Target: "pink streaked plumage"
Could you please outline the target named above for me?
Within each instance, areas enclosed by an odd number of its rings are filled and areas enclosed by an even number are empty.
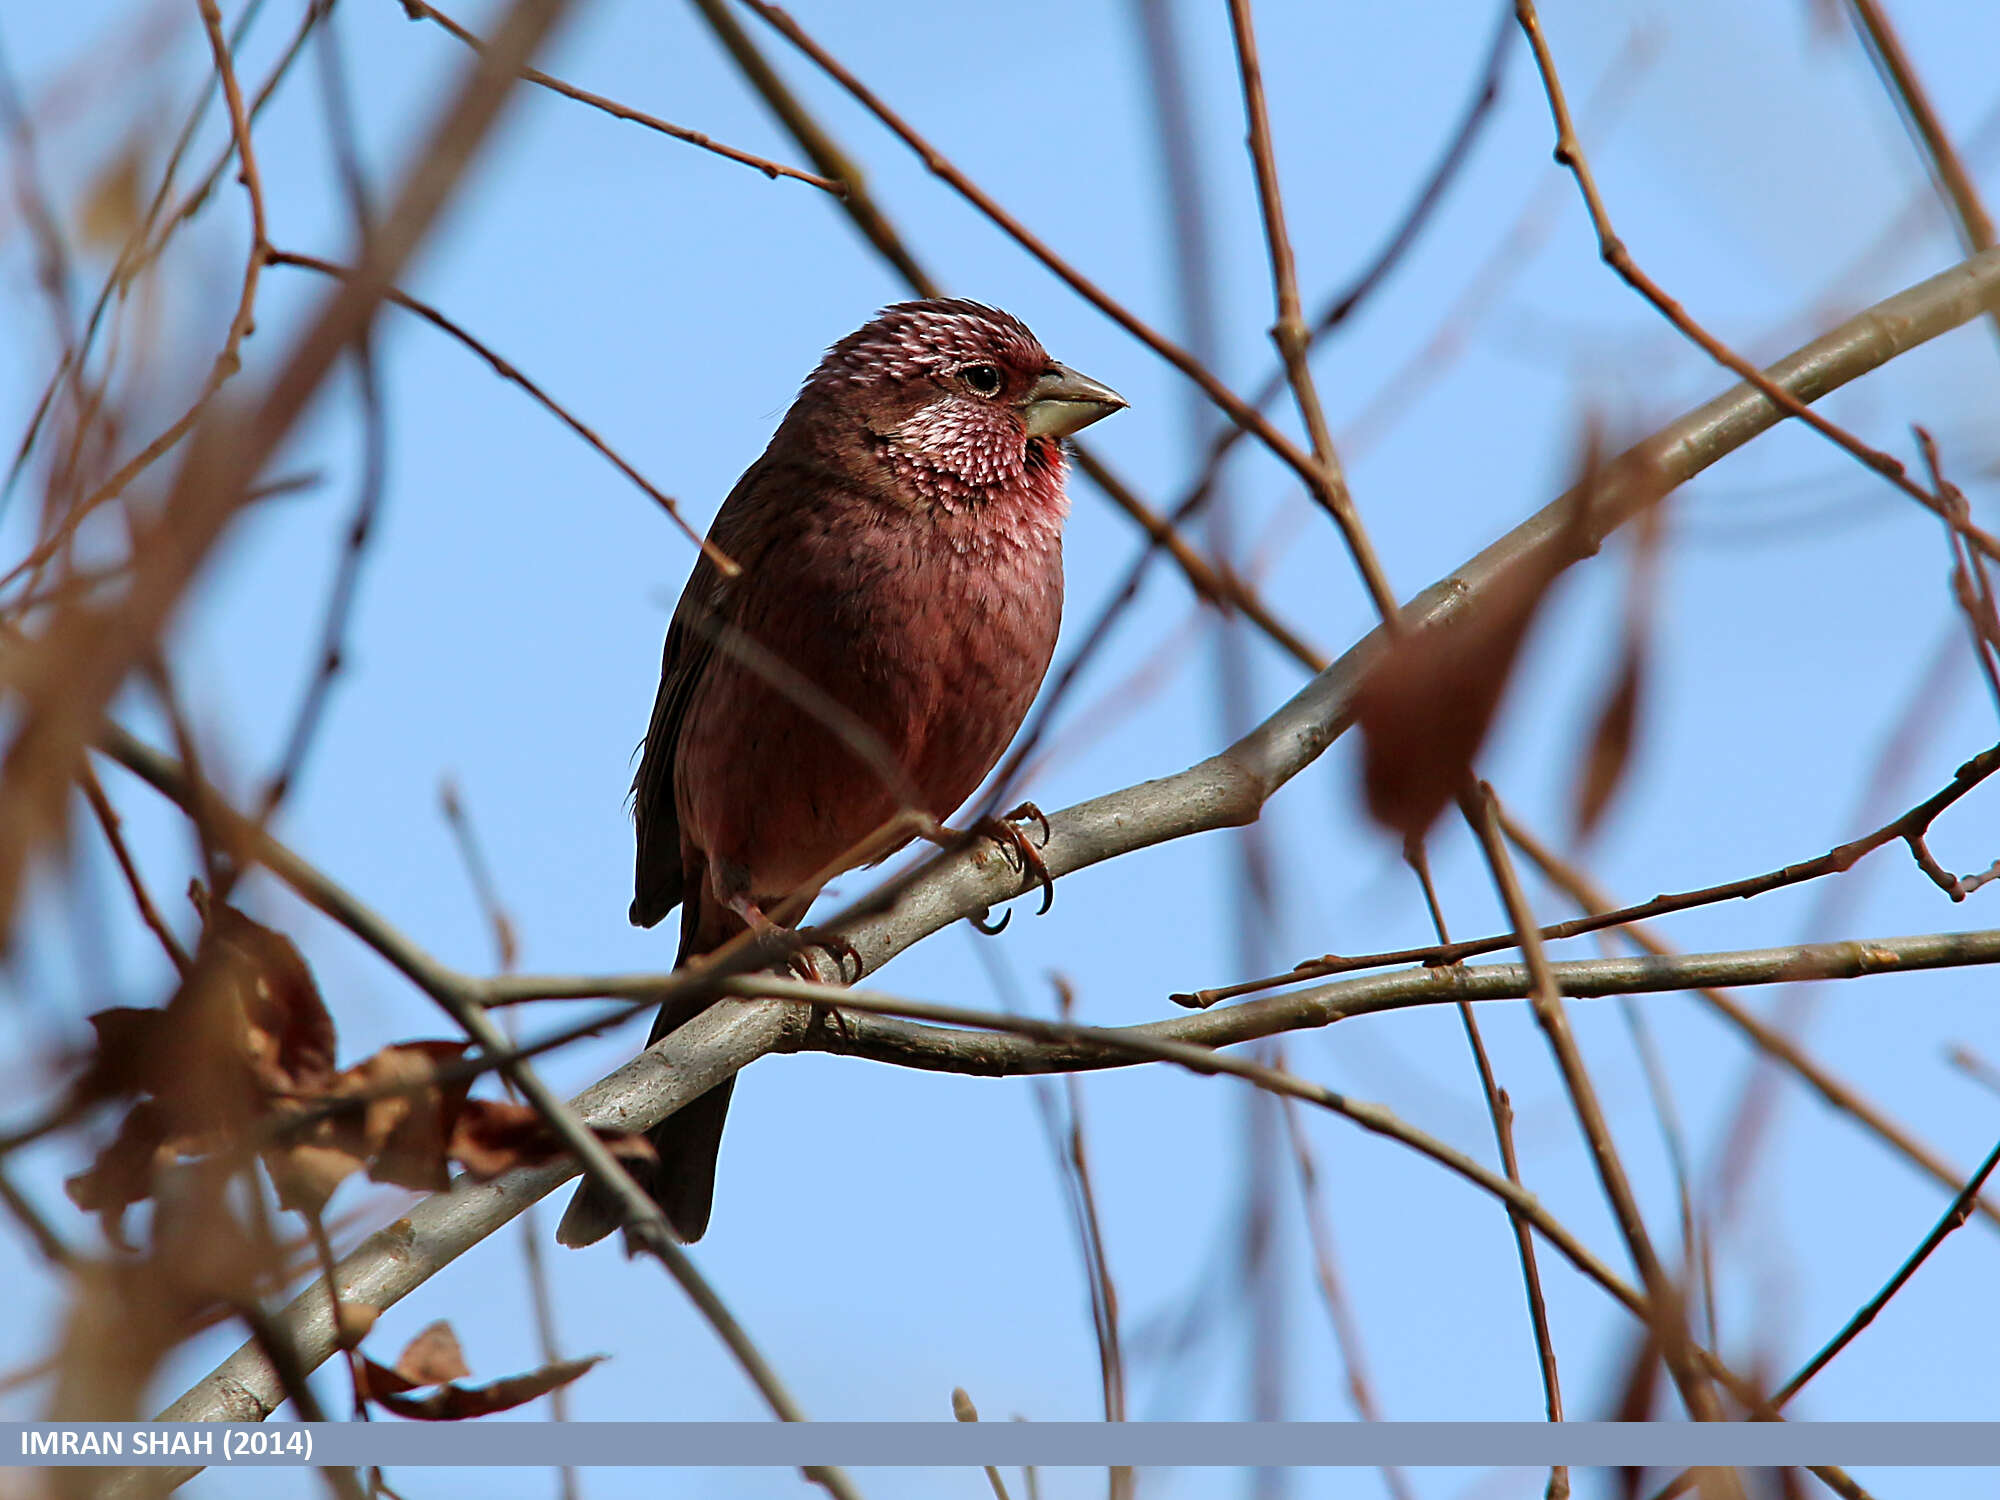
[[[907,793],[940,822],[952,815],[997,763],[1038,691],[1055,647],[1062,609],[1063,436],[1125,404],[1113,392],[1056,364],[1019,320],[972,301],[939,300],[894,305],[832,347],[809,378],[766,449],[724,501],[709,536],[745,570],[732,582],[698,560],[667,635],[660,686],[634,787],[638,843],[631,921],[649,926],[683,906],[679,961],[710,951],[786,897],[816,895],[810,882],[904,807]],[[643,1178],[684,1240],[698,1239],[708,1221],[714,1161],[731,1085],[720,1085],[654,1131],[661,1162]],[[616,1210],[586,1184],[558,1231],[565,1244],[590,1243],[616,1225]],[[892,781],[830,720],[821,695],[863,725],[899,773]],[[668,1007],[655,1022],[655,1041],[700,1009]]]

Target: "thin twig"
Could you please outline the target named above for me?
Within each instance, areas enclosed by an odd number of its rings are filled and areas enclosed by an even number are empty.
[[[1965,1177],[1863,1096],[1829,1072],[1780,1029],[1766,1023],[1716,985],[1696,984],[1685,987],[1739,1030],[1763,1054],[1786,1067],[1834,1109],[1849,1116],[1941,1185],[1956,1190]],[[1612,898],[1580,869],[1562,859],[1500,808],[1502,830],[1551,882],[1587,911],[1604,910],[1612,904]],[[1676,951],[1643,925],[1621,927],[1619,936],[1646,953],[1671,960]],[[2000,1204],[1981,1198],[1977,1207],[1990,1221],[2000,1226]]]
[[[952,1391],[952,1402],[955,1421],[975,1424],[980,1418],[970,1395],[960,1386]],[[1009,1494],[996,1466],[986,1465],[984,1469],[996,1500],[1010,1500]]]
[[[1915,1251],[1903,1263],[1887,1282],[1771,1399],[1771,1405],[1779,1410],[1873,1321],[1890,1299],[1900,1291],[1943,1240],[1966,1222],[1985,1182],[2000,1164],[2000,1144],[1995,1145]],[[1694,1486],[1694,1477],[1685,1471],[1660,1489],[1652,1500],[1673,1500]],[[1813,1470],[1841,1494],[1854,1492]]]
[[[1615,232],[1572,123],[1564,94],[1533,0],[1516,0],[1517,18],[1530,43],[1548,99],[1557,134],[1555,157],[1575,178],[1598,239],[1600,258],[1681,332],[1717,362],[1753,384],[1787,413],[1829,440],[1930,510],[1946,516],[1942,500],[1910,479],[1905,465],[1824,417],[1765,376],[1756,367],[1693,320],[1683,307],[1641,270]],[[1959,526],[1969,542],[1987,555],[2000,560],[2000,540],[1965,521]]]
[[[182,414],[73,508],[60,527],[0,580],[0,585],[46,561],[72,535],[78,522],[123,492],[137,477],[185,438],[205,414],[214,395],[241,369],[241,346],[254,327],[255,300],[269,242],[262,184],[251,139],[250,122],[215,0],[196,0],[228,108],[239,173],[248,200],[251,238],[235,307],[221,348],[196,396]]]
[[[191,960],[151,898],[122,834],[121,820],[109,802],[93,769],[86,763],[77,777],[129,889],[142,920],[158,940],[176,971],[184,976],[189,972]]]
[[[919,297],[942,296],[942,284],[921,264],[869,190],[859,169],[784,81],[731,13],[726,0],[692,0],[747,80],[818,168],[843,186],[842,210],[876,251]],[[1077,469],[1147,533],[1150,549],[1165,548],[1198,596],[1224,609],[1236,608],[1312,672],[1322,668],[1326,659],[1274,613],[1226,564],[1210,564],[1177,530],[1179,515],[1168,520],[1147,504],[1087,444],[1071,442]],[[1052,708],[1075,673],[1073,662],[1050,691],[1041,695],[1044,707],[1016,742],[1018,750],[996,776],[988,806],[1003,805],[1019,768],[1038,743]]]
[[[1985,678],[1996,708],[2000,710],[2000,606],[1996,606],[1996,592],[1987,559],[1965,544],[1962,524],[1971,513],[1964,492],[1944,477],[1937,446],[1929,431],[1919,424],[1912,429],[1933,486],[1947,508],[1945,530],[1953,561],[1952,581],[1954,600],[1968,624],[1973,652]],[[1969,889],[1963,882],[1953,881],[1950,886],[1961,898]],[[1921,856],[1925,853],[1920,842],[1912,846]]]
[[[323,616],[317,660],[309,676],[277,766],[265,785],[254,816],[267,823],[296,783],[323,717],[336,678],[343,669],[345,640],[370,539],[374,534],[386,482],[388,461],[388,412],[382,393],[371,322],[359,328],[352,344],[362,418],[362,469],[345,544],[338,554]],[[341,63],[336,24],[330,15],[317,40],[324,108],[339,174],[363,260],[367,258],[373,234],[372,214],[358,152],[347,78]]]
[[[785,999],[841,1008],[845,1012],[895,1015],[960,1027],[986,1027],[1039,1041],[1088,1048],[1094,1046],[1168,1062],[1199,1074],[1227,1074],[1267,1090],[1318,1105],[1412,1149],[1523,1212],[1536,1229],[1575,1266],[1648,1324],[1654,1316],[1648,1300],[1609,1271],[1525,1189],[1404,1121],[1383,1106],[1346,1096],[1281,1070],[1208,1047],[1141,1033],[1145,1028],[1100,1028],[1015,1014],[1009,1015],[773,976],[725,981],[724,991],[744,998]],[[1684,1338],[1683,1343],[1704,1377],[1722,1380],[1736,1397],[1754,1410],[1764,1406],[1754,1387],[1722,1366],[1715,1356]]]
[[[695,531],[682,515],[677,501],[653,484],[580,419],[549,395],[541,386],[475,336],[434,307],[392,286],[383,291],[384,299],[424,319],[484,360],[499,377],[517,386],[604,457],[663,510],[675,524],[727,578],[737,576],[742,570],[733,560]],[[267,254],[268,263],[311,270],[336,279],[353,278],[355,271],[313,256],[273,248]]]
[[[1359,1328],[1340,1275],[1330,1216],[1326,1209],[1317,1164],[1294,1097],[1282,1096],[1280,1102],[1298,1176],[1315,1267],[1315,1276],[1345,1371],[1348,1391],[1358,1416],[1369,1423],[1384,1420],[1370,1380]],[[1400,1466],[1383,1464],[1380,1471],[1385,1485],[1393,1500],[1415,1500],[1407,1478]],[[1277,1066],[1285,1067],[1280,1053]]]
[[[75,1270],[78,1264],[77,1256],[34,1205],[20,1190],[4,1170],[0,1168],[0,1203],[23,1228],[44,1260],[58,1269]]]
[[[1898,840],[1920,849],[1931,824],[1944,811],[2000,768],[2000,743],[1962,763],[1947,786],[1878,829],[1813,858],[1761,874],[1694,890],[1658,896],[1649,901],[1542,927],[1536,935],[1545,944],[1728,900],[1747,899],[1781,888],[1846,871],[1867,854]],[[1173,996],[1181,1004],[1198,1008],[1279,985],[1351,971],[1406,963],[1453,964],[1465,958],[1518,946],[1514,934],[1497,934],[1490,937],[1351,957],[1331,954],[1301,963],[1289,972]],[[1964,891],[1956,878],[1935,869],[1934,860],[1924,873],[1956,900],[1964,900]]]
[[[64,381],[81,382],[83,366],[113,296],[150,264],[177,228],[191,217],[200,200],[180,206],[149,253],[147,246],[182,161],[219,86],[219,77],[212,68],[204,79],[201,93],[185,118],[152,197],[100,287],[81,334],[68,357],[60,361],[44,387],[0,487],[0,509],[10,500]],[[291,41],[252,102],[248,116],[253,121],[292,64],[307,35],[327,9],[330,0],[311,0]],[[248,0],[229,32],[228,48],[238,53],[266,0]],[[222,157],[203,185],[202,199],[236,148],[233,133]]]
[[[1593,1159],[1604,1193],[1646,1290],[1649,1305],[1646,1318],[1690,1414],[1701,1421],[1722,1420],[1722,1410],[1694,1354],[1681,1295],[1658,1258],[1563,1007],[1561,989],[1537,937],[1532,910],[1518,880],[1499,825],[1491,788],[1482,785],[1461,797],[1461,805],[1480,842],[1521,947],[1533,983],[1529,999],[1536,1020],[1547,1039]]]
[[[42,840],[64,832],[62,789],[105,710],[134,668],[155,653],[161,630],[242,507],[257,476],[294,426],[389,284],[432,226],[504,102],[511,76],[504,65],[524,60],[562,13],[568,0],[514,0],[493,52],[482,56],[421,140],[358,275],[327,298],[289,356],[242,413],[212,418],[177,472],[170,491],[136,541],[132,584],[112,606],[63,610],[25,653],[28,682],[0,787],[0,823],[11,835],[0,842],[0,913],[11,915],[26,859]],[[214,0],[201,3],[228,98],[252,209],[253,263],[261,266],[266,241],[258,174]],[[240,305],[227,348],[232,364],[251,312],[247,297]],[[244,283],[254,290],[254,269]]]
[[[1398,601],[1351,499],[1311,372],[1308,354],[1309,336],[1297,287],[1296,267],[1285,217],[1249,0],[1230,0],[1229,7],[1278,315],[1271,334],[1281,356],[1321,476],[1314,491],[1335,520],[1376,607],[1393,634],[1398,627]]]
[[[1223,424],[1209,445],[1197,476],[1166,515],[1127,506],[1122,492],[1106,485],[1102,462],[1087,449],[1077,449],[1078,468],[1141,524],[1148,538],[1035,705],[1035,711],[998,778],[994,805],[1006,802],[1082,673],[1100,652],[1121,617],[1137,597],[1155,559],[1166,549],[1200,598],[1219,607],[1235,607],[1309,671],[1323,670],[1326,658],[1268,610],[1224,558],[1212,567],[1182,540],[1177,528],[1190,522],[1211,499],[1223,461],[1246,432],[1240,425]],[[1454,133],[1432,171],[1375,256],[1347,286],[1330,297],[1312,326],[1308,342],[1315,343],[1336,329],[1379,287],[1413,244],[1469,154],[1498,97],[1502,67],[1513,36],[1512,0],[1506,0],[1479,82]],[[1283,360],[1252,400],[1263,411],[1287,385]],[[1148,19],[1165,13],[1147,0],[1139,0],[1138,13]]]
[[[755,169],[770,179],[789,178],[840,196],[844,191],[843,185],[832,178],[816,175],[718,141],[703,132],[674,124],[569,83],[533,67],[524,67],[517,76],[551,91],[590,106],[623,121],[633,123]],[[482,39],[424,0],[400,0],[410,20],[431,20],[458,40],[477,50],[486,46]]]
[[[1773,1397],[1773,1404],[1781,1408],[1856,1337],[1909,1280],[1945,1238],[1965,1224],[1986,1181],[2000,1163],[2000,1143],[1996,1145],[1964,1185],[1950,1207],[1892,1277]]]
[[[1564,1421],[1559,1375],[1530,1225],[1509,1205],[1508,1215],[1522,1271],[1548,1422]],[[1470,1046],[1505,1173],[1509,1181],[1522,1185],[1513,1135],[1513,1110],[1509,1096],[1498,1084],[1472,1005],[1461,999],[1456,1007]],[[1405,841],[1404,858],[1417,877],[1439,941],[1450,942],[1450,934],[1431,873],[1424,840],[1412,836]],[[1571,1488],[1567,1465],[1552,1465],[1544,1500],[1566,1500]]]
[[[1085,299],[1200,387],[1233,421],[1245,427],[1306,483],[1309,493],[1339,521],[1345,492],[1338,476],[1298,446],[1184,348],[1156,330],[1070,264],[962,172],[948,158],[806,33],[788,13],[764,0],[742,1],[862,104],[909,147],[928,168]],[[1377,592],[1374,579],[1368,580],[1371,592]]]
[[[501,900],[475,828],[462,803],[455,783],[448,777],[440,785],[440,807],[493,938],[496,972],[513,972],[519,950],[515,925]],[[554,1365],[563,1358],[556,1323],[553,1293],[546,1262],[538,1205],[529,1205],[521,1216],[521,1246],[542,1365]],[[549,1393],[550,1416],[556,1422],[569,1421],[569,1386],[563,1383]],[[580,1492],[577,1468],[564,1464],[557,1469],[562,1500],[579,1500]],[[511,1014],[505,1027],[510,1045],[519,1050],[519,1033]]]
[[[1074,1074],[1063,1078],[1067,1125],[1062,1145],[1067,1173],[1074,1183],[1099,1352],[1104,1419],[1108,1422],[1126,1421],[1126,1380],[1116,1288],[1110,1273],[1101,1219],[1086,1150],[1080,1082]],[[1134,1474],[1129,1466],[1112,1465],[1109,1470],[1110,1500],[1130,1500]],[[1060,1012],[1066,1020],[1073,1012],[1073,993],[1065,981],[1056,982]]]
[[[1941,196],[1951,208],[1963,244],[1970,253],[1993,247],[1995,240],[1994,224],[1981,200],[1974,181],[1945,130],[1907,54],[1877,0],[1847,0],[1870,57],[1929,163]]]

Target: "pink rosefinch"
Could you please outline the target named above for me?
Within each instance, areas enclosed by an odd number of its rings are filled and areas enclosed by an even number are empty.
[[[855,848],[901,811],[949,818],[994,767],[1037,693],[1056,645],[1062,601],[1061,529],[1066,510],[1061,439],[1127,404],[1113,391],[1054,362],[1023,323],[991,307],[956,299],[897,303],[833,347],[807,381],[766,449],[726,498],[708,535],[744,572],[728,581],[704,558],[696,563],[666,637],[661,680],[634,785],[638,845],[631,922],[648,927],[681,905],[680,963],[709,952],[786,901],[800,911],[843,859],[880,858],[892,850]],[[723,1083],[681,1109],[652,1132],[659,1159],[637,1173],[683,1241],[699,1240],[709,1220],[717,1150],[733,1083]],[[592,1244],[620,1222],[612,1200],[585,1183],[557,1232],[565,1245]],[[654,1042],[701,1010],[701,1003],[663,1006],[651,1034]]]

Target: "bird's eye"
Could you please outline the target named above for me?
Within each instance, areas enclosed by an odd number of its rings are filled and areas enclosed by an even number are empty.
[[[974,364],[961,371],[961,377],[972,390],[980,395],[990,397],[998,392],[1002,383],[1001,374],[995,366],[988,364]]]

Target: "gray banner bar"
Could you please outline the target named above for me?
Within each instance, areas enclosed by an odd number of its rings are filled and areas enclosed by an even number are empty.
[[[506,1422],[408,1423],[387,1419],[367,1424],[106,1424],[0,1423],[0,1465],[177,1465],[302,1464],[669,1466],[932,1466],[1021,1465],[1074,1466],[1575,1465],[1719,1465],[1755,1467],[1814,1464],[1924,1466],[2000,1465],[2000,1424],[1948,1423],[1331,1423],[590,1423]]]

